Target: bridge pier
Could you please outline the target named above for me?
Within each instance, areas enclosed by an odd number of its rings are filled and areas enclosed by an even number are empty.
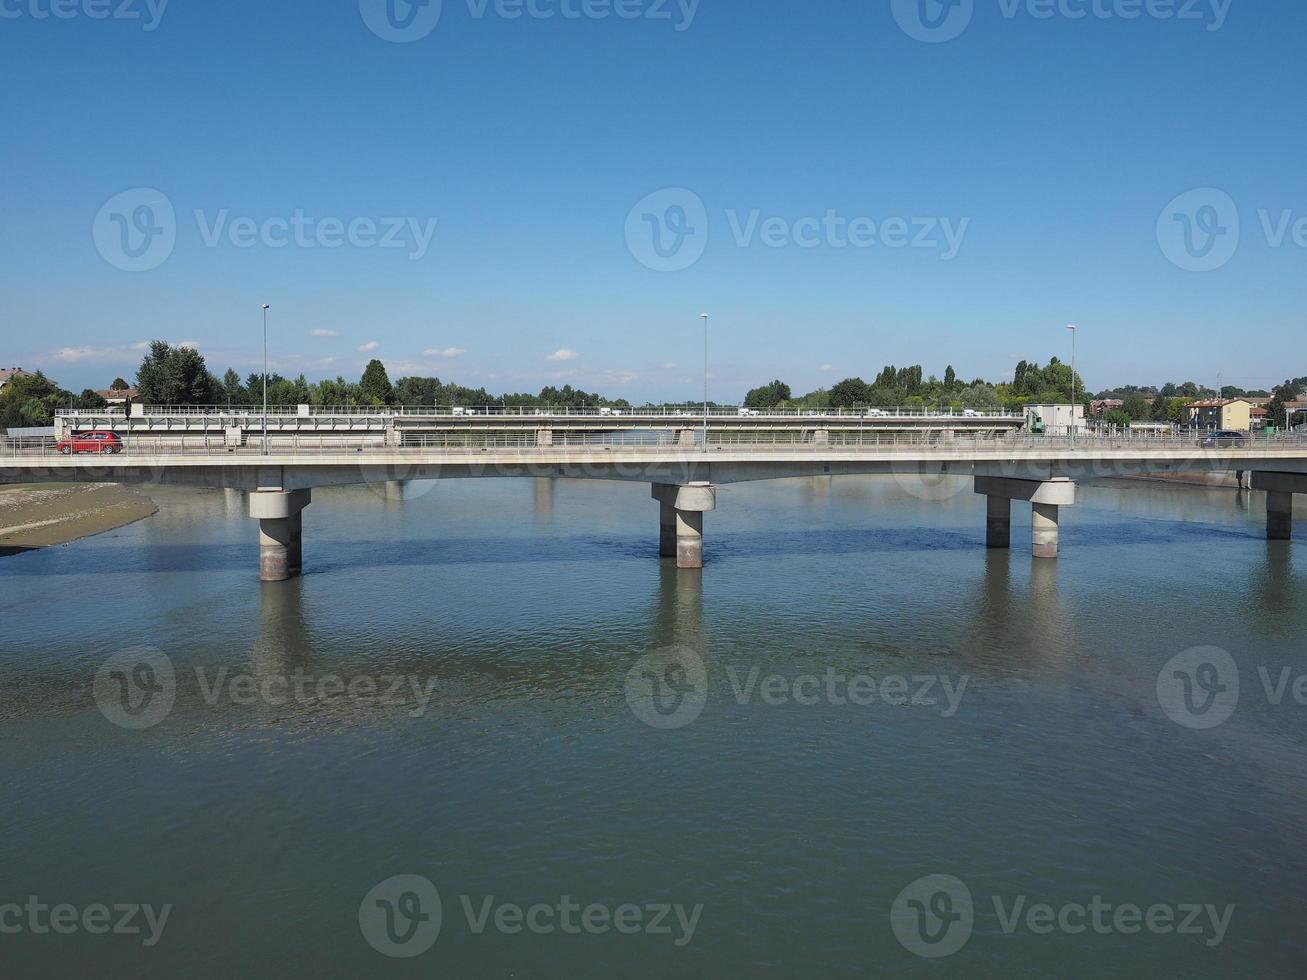
[[[986,542],[988,549],[1009,549],[1011,545],[1011,502],[1009,498],[993,495],[987,495]]]
[[[652,485],[652,498],[660,502],[660,556],[669,557],[674,553],[678,568],[701,568],[703,564],[703,513],[715,510],[716,488],[708,483],[692,483],[687,485],[657,484]]]
[[[1251,489],[1266,491],[1267,540],[1290,540],[1292,536],[1293,512],[1293,493],[1307,493],[1307,475],[1275,472],[1256,471],[1251,474]]]
[[[311,501],[310,490],[280,491],[255,491],[249,495],[250,517],[259,520],[260,562],[260,580],[266,582],[280,582],[301,574],[303,565],[302,556],[302,511]]]
[[[1026,500],[1032,504],[1032,555],[1037,558],[1057,558],[1059,549],[1059,507],[1074,505],[1076,485],[1070,479],[1031,480],[976,474],[974,492],[987,495],[987,546],[991,548],[1010,548],[1010,504],[1012,500]]]

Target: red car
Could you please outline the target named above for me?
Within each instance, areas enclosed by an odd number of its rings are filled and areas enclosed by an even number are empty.
[[[82,453],[103,453],[107,454],[122,453],[123,443],[118,435],[109,431],[97,430],[78,433],[57,442],[57,449],[61,454]]]

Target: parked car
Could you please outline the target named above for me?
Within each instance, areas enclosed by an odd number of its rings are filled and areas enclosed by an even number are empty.
[[[978,418],[983,414],[977,410],[968,408],[963,410],[963,417],[968,418]]]
[[[867,417],[878,418],[888,417],[889,413],[883,409],[877,408],[871,408],[866,413]]]
[[[1239,431],[1219,430],[1207,434],[1198,444],[1203,448],[1235,448],[1246,447],[1250,442],[1248,434]]]
[[[759,413],[755,410],[745,407],[740,407],[737,411],[737,417],[757,417]]]
[[[100,430],[77,433],[58,441],[57,449],[61,454],[84,453],[98,453],[113,454],[122,452],[123,444],[119,436],[111,431]]]

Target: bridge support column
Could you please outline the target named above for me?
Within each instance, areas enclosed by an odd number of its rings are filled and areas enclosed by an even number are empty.
[[[266,582],[284,581],[302,572],[302,511],[311,501],[310,490],[289,491],[259,491],[249,494],[250,517],[259,520],[260,560],[260,580]]]
[[[683,447],[693,447],[695,444],[696,430],[688,428],[678,430],[677,435],[677,445]]]
[[[659,551],[660,557],[670,558],[676,556],[677,529],[676,510],[671,504],[660,502],[660,538]]]
[[[716,488],[708,483],[694,483],[686,485],[653,484],[652,497],[660,502],[660,555],[669,556],[669,551],[674,551],[678,568],[701,568],[703,564],[703,513],[715,510]],[[670,529],[667,520],[669,513],[674,519],[674,525]]]
[[[1266,492],[1267,540],[1290,540],[1292,536],[1293,511],[1293,493],[1307,493],[1307,474],[1256,471],[1251,474],[1250,485],[1252,489]]]
[[[1032,548],[1033,556],[1039,558],[1057,558],[1059,545],[1058,505],[1050,504],[1032,503]]]
[[[1032,503],[1032,555],[1037,558],[1057,558],[1059,545],[1058,538],[1059,507],[1074,505],[1076,485],[1070,479],[1032,480],[977,474],[975,478],[975,492],[987,495],[987,546],[1000,548],[1010,546],[1010,500],[1024,500]]]
[[[554,431],[551,429],[538,429],[535,434],[535,443],[537,447],[552,447],[554,444]]]
[[[389,480],[385,482],[384,491],[384,496],[387,501],[398,502],[403,502],[404,498],[404,482],[399,480]]]
[[[1290,540],[1292,536],[1292,511],[1293,493],[1281,491],[1268,491],[1266,503],[1267,513],[1267,540]]]
[[[987,495],[986,541],[987,547],[993,549],[1009,549],[1011,545],[1011,500],[1006,497]]]

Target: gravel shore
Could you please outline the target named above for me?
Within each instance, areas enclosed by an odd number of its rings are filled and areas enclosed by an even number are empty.
[[[153,515],[158,509],[153,500],[138,490],[114,484],[49,484],[45,485],[17,485],[0,487],[0,557],[69,542],[124,526]]]

